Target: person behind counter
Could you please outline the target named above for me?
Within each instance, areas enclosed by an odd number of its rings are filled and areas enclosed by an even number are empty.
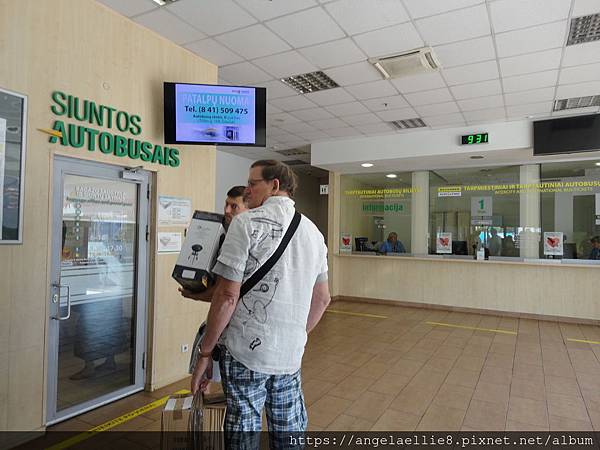
[[[379,248],[379,253],[405,253],[406,251],[401,241],[398,240],[398,236],[396,232],[390,232],[387,239]]]
[[[600,260],[600,236],[594,236],[594,237],[590,239],[590,241],[592,245],[592,249],[589,258],[591,260]]]

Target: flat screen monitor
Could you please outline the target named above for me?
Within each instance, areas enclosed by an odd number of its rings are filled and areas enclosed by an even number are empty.
[[[218,144],[232,146],[249,146],[264,147],[266,143],[266,88],[253,87],[197,84],[164,82],[164,126],[165,144]]]
[[[538,121],[534,122],[534,155],[548,155],[566,153],[571,153],[600,150],[600,114],[588,115]]]

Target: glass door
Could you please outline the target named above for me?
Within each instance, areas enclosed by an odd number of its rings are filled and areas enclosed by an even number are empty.
[[[54,218],[52,284],[50,291],[48,399],[48,423],[54,423],[142,389],[144,385],[144,369],[146,318],[146,273],[147,265],[146,236],[148,209],[148,174],[142,171],[131,172],[118,167],[58,157],[55,159],[53,213]]]

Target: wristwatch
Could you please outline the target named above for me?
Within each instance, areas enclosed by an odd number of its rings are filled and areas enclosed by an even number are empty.
[[[212,355],[212,351],[204,352],[201,347],[201,343],[198,347],[198,352],[200,357],[203,358],[210,358]]]

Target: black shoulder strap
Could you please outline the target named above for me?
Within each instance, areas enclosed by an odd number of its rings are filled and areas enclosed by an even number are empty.
[[[296,211],[290,224],[277,249],[263,265],[258,270],[254,272],[252,276],[242,284],[240,291],[240,298],[244,297],[272,268],[281,256],[285,250],[296,230],[297,229],[301,219],[301,214]]]

